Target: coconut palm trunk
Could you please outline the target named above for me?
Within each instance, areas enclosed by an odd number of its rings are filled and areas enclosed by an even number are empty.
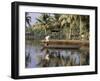
[[[82,23],[81,16],[79,17],[80,19],[80,40],[81,40],[82,28]]]

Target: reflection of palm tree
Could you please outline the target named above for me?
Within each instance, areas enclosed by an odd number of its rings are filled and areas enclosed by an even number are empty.
[[[25,61],[25,66],[28,67],[28,65],[31,61],[31,57],[29,52],[28,54],[25,55],[25,59],[26,63]]]

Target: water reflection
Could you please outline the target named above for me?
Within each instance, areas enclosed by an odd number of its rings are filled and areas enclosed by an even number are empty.
[[[50,67],[65,66],[76,66],[85,65],[89,65],[89,51],[83,50],[67,49],[47,49],[41,50],[42,48],[39,43],[37,45],[35,42],[31,41],[26,41],[25,54],[25,64],[26,68],[30,68],[41,67]]]

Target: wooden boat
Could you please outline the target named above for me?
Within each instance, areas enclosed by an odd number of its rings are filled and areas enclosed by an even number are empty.
[[[59,47],[64,48],[70,48],[68,47],[73,48],[78,48],[82,46],[90,47],[89,46],[89,41],[87,40],[51,40],[47,41],[45,40],[41,40],[41,42],[45,47],[49,47],[50,49],[50,47],[61,48]]]

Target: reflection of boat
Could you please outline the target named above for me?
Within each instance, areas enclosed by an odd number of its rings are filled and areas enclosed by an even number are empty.
[[[38,43],[36,44],[37,43],[33,43],[33,42],[28,40],[28,42],[26,42],[26,51],[29,51],[24,54],[27,54],[26,56],[29,56],[27,57],[31,56],[31,62],[25,61],[26,64],[27,62],[26,68],[45,67],[53,67],[68,66],[76,66],[85,65],[89,65],[90,62],[88,61],[90,60],[89,57],[90,55],[88,45],[89,45],[88,40],[87,42],[85,41],[84,43],[84,39],[83,41],[82,39],[83,43],[81,41],[79,42],[80,44],[77,43],[79,41],[75,41],[76,43],[71,43],[70,41],[66,41],[62,42],[64,40],[49,40],[48,43],[49,43],[48,46],[45,42],[47,41],[42,42],[44,41],[43,40],[41,41],[42,45],[42,46],[37,46],[37,44],[39,44],[39,45],[41,44],[36,41]],[[46,44],[47,46],[47,48],[44,48],[43,51],[40,51],[41,48],[46,47]],[[68,49],[69,46],[69,48],[73,47],[73,49]],[[82,47],[79,46],[83,44],[84,46],[80,46]],[[75,49],[76,47],[80,49]],[[57,48],[62,48],[60,49],[56,49]],[[87,47],[88,49],[86,49],[86,45]],[[27,55],[29,54],[30,52],[30,55]],[[62,47],[59,47],[60,46]],[[55,47],[55,50],[54,48]],[[64,49],[65,48],[67,49]]]
[[[47,45],[49,46],[44,46],[43,48],[56,49],[79,49],[81,47],[78,45]]]

